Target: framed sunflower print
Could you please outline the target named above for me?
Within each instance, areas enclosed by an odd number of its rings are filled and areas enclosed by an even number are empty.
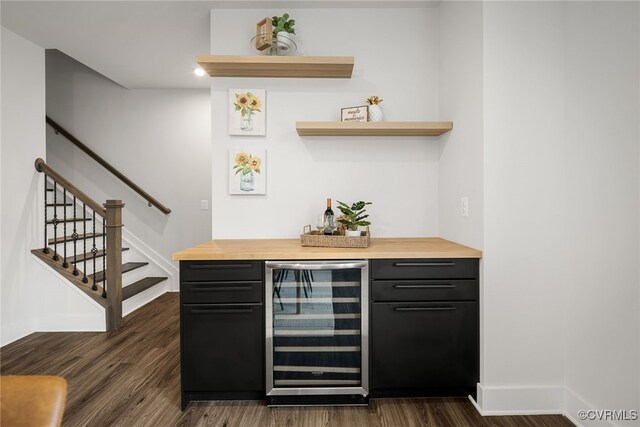
[[[229,135],[258,136],[266,136],[266,91],[263,89],[229,89],[228,95],[229,127]]]
[[[229,151],[229,194],[234,195],[266,195],[266,150],[262,149],[254,150],[233,149]]]

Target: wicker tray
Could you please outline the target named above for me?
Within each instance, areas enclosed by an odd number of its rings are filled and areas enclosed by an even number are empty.
[[[300,236],[301,245],[304,247],[325,247],[348,248],[365,248],[369,246],[370,240],[370,235],[369,226],[361,237],[349,237],[342,235],[328,235],[320,234],[320,232],[311,230],[311,225],[308,225],[303,228],[303,232]]]

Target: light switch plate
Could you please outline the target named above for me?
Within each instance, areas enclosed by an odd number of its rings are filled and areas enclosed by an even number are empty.
[[[208,200],[201,200],[201,210],[208,210],[209,207]]]

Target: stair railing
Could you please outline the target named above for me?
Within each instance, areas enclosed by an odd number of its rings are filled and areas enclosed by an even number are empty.
[[[147,201],[149,207],[154,206],[164,214],[168,214],[172,211],[165,206],[140,187],[83,143],[76,138],[61,126],[49,117],[47,115],[46,121],[54,130],[56,134],[61,134],[69,141],[79,148],[106,169],[123,182]]]
[[[35,162],[35,169],[44,175],[44,207],[45,211],[44,228],[44,244],[40,252],[47,255],[47,261],[63,272],[71,280],[80,282],[105,300],[107,331],[118,329],[122,319],[122,211],[124,205],[121,200],[107,200],[103,206],[99,204],[46,164],[43,159],[39,158]],[[96,230],[96,215],[102,218],[101,230]],[[102,274],[97,274],[98,262],[99,257],[102,262]],[[53,225],[53,238],[49,239],[48,226]],[[71,241],[73,245],[70,255],[67,246]],[[78,255],[78,247],[81,240],[82,253]],[[58,197],[60,188],[62,192],[62,202]],[[88,275],[87,262],[93,274]],[[72,228],[72,233],[68,236],[69,224]],[[59,226],[62,226],[62,236],[59,235]],[[72,211],[72,215],[68,215],[68,206]],[[57,248],[62,244],[62,254]],[[52,216],[47,208],[53,208]],[[91,222],[90,231],[86,222]],[[81,202],[81,213],[77,212]],[[87,253],[87,243],[91,245]],[[91,295],[96,300],[98,295]],[[97,243],[101,237],[102,244]]]

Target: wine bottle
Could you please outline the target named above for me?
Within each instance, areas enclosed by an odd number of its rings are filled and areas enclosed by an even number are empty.
[[[335,219],[333,210],[331,208],[331,198],[327,198],[327,207],[324,213],[324,225],[325,223],[324,234],[327,235],[332,235],[335,227]]]

